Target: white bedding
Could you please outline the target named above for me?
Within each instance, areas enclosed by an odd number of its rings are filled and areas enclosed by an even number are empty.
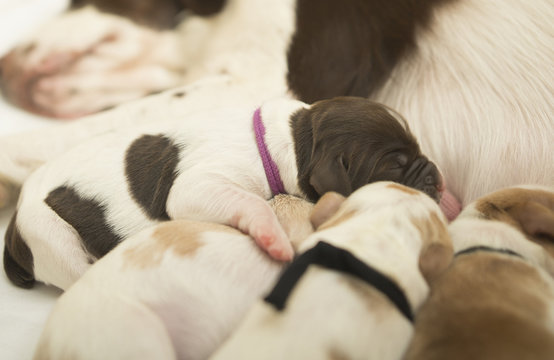
[[[17,288],[8,281],[2,267],[0,278],[0,360],[23,360],[32,358],[34,348],[46,319],[54,302],[61,292],[55,288],[42,285],[37,285],[34,289],[28,290]],[[31,30],[49,17],[64,9],[69,0],[0,0],[0,57],[4,54],[15,44],[27,35]],[[13,107],[5,102],[0,95],[0,136],[52,124],[52,120],[37,117]],[[4,242],[4,234],[14,208],[0,210],[0,243],[3,254]]]

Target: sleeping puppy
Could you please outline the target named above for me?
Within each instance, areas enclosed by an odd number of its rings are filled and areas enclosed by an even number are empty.
[[[325,192],[335,191],[345,196],[367,183],[383,180],[395,181],[423,191],[438,202],[444,187],[438,169],[420,151],[405,122],[394,112],[386,107],[362,98],[341,97],[309,104],[281,98],[266,102],[260,109],[243,108],[220,110],[192,115],[180,121],[121,132],[110,133],[93,139],[41,167],[24,184],[16,212],[6,234],[4,257],[4,266],[11,282],[23,287],[30,287],[36,279],[65,289],[81,276],[90,265],[127,237],[156,222],[171,219],[186,219],[215,222],[230,225],[252,236],[258,245],[276,259],[286,261],[292,258],[293,250],[288,239],[265,200],[279,193],[293,194],[314,201]]]
[[[58,359],[206,359],[235,327],[256,299],[270,289],[284,263],[273,261],[257,247],[250,237],[231,227],[217,224],[185,220],[176,220],[159,224],[131,237],[100,260],[78,281],[60,297],[48,319],[35,351],[35,360]],[[295,247],[313,231],[309,217],[313,206],[310,202],[288,195],[278,195],[269,202]]]
[[[430,297],[416,317],[415,335],[405,358],[410,360],[459,359],[548,360],[554,357],[554,189],[533,186],[504,189],[482,198],[466,208],[449,228],[457,254],[451,266],[433,284]]]
[[[438,206],[421,192],[390,182],[380,182],[363,186],[345,200],[339,195],[324,195],[313,210],[312,223],[318,229],[300,245],[301,255],[287,268],[270,294],[254,306],[234,333],[215,354],[214,359],[400,359],[413,333],[412,317],[429,293],[427,283],[447,267],[452,257],[452,246],[447,232],[446,221]]]

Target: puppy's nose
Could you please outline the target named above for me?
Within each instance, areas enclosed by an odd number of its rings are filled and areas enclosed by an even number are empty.
[[[438,203],[440,201],[444,188],[442,178],[436,166],[431,162],[427,162],[422,168],[418,177],[418,180],[416,180],[416,188],[422,191],[428,195],[432,198]]]

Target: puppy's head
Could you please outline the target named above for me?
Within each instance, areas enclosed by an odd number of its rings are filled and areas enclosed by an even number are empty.
[[[393,235],[403,237],[408,242],[420,245],[419,262],[419,268],[428,283],[445,270],[452,260],[453,248],[447,229],[447,221],[436,203],[420,191],[392,182],[377,182],[363,186],[346,198],[335,192],[326,193],[315,205],[310,219],[314,228],[318,232],[333,228],[338,229],[346,238],[353,232],[363,236],[377,233],[381,236]]]
[[[488,220],[496,223],[500,222],[508,225],[523,235],[523,239],[529,240],[541,246],[541,252],[545,256],[542,262],[548,272],[554,275],[554,188],[535,186],[521,186],[499,190],[483,197],[468,205],[462,212],[459,217],[460,222],[475,220]],[[525,247],[525,244],[518,243],[519,237],[512,239],[508,242],[508,232],[504,235],[507,246]],[[531,249],[536,247],[527,246]]]
[[[299,186],[311,201],[315,201],[326,192],[333,191],[345,196],[364,185],[375,181],[393,181],[423,191],[438,202],[443,188],[442,178],[436,166],[421,153],[419,146],[404,120],[397,113],[383,105],[359,97],[339,97],[314,103],[309,109],[302,109],[291,117],[299,175]]]

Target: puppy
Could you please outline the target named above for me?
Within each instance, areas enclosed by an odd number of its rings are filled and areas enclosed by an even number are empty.
[[[312,222],[318,229],[301,244],[299,251],[303,252],[284,273],[271,293],[253,307],[239,327],[215,354],[214,359],[327,359],[331,358],[362,359],[400,359],[413,333],[412,317],[429,293],[427,283],[447,267],[452,257],[452,248],[444,216],[434,202],[421,192],[390,182],[380,182],[363,186],[345,200],[340,195],[322,197],[314,209]]]
[[[258,248],[250,237],[229,226],[188,220],[174,220],[151,227],[130,238],[96,263],[84,276],[62,295],[55,305],[46,324],[35,351],[35,360],[58,359],[206,359],[232,331],[257,298],[269,290],[284,264],[272,260]],[[313,205],[307,201],[288,195],[278,195],[269,202],[295,247],[313,231],[309,218]]]
[[[554,357],[554,244],[554,189],[535,186],[504,189],[484,197],[467,207],[449,228],[457,255],[452,264],[433,284],[429,299],[422,307],[416,318],[415,335],[405,358],[410,360],[459,359],[548,360]]]
[[[325,192],[335,191],[345,195],[368,183],[381,180],[393,180],[424,191],[437,201],[444,187],[438,169],[420,151],[417,143],[400,117],[386,107],[361,98],[344,97],[318,102],[311,106],[295,100],[277,99],[267,102],[259,109],[237,109],[199,114],[168,125],[158,124],[152,128],[109,134],[91,140],[37,170],[24,185],[16,212],[7,231],[4,264],[8,276],[17,286],[30,287],[35,279],[66,289],[95,261],[127,237],[158,221],[183,218],[215,222],[233,226],[252,236],[259,245],[277,260],[291,260],[293,253],[290,243],[265,200],[278,193],[294,194],[314,201]]]

